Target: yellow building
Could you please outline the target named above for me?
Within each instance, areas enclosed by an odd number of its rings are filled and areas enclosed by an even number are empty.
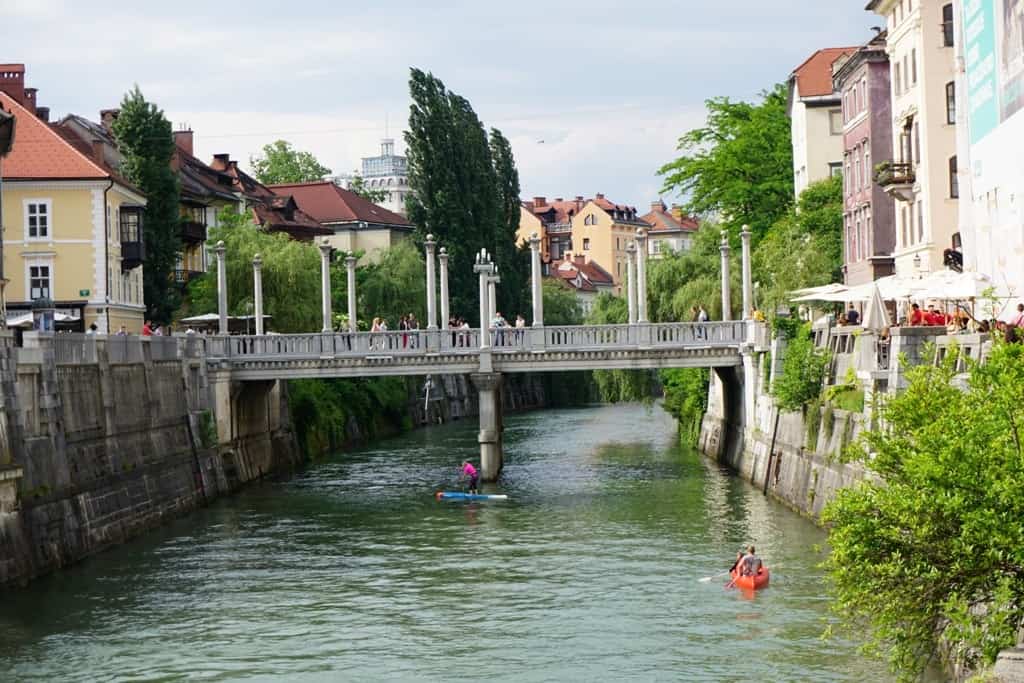
[[[142,263],[144,256],[142,225],[145,197],[113,172],[103,160],[102,150],[93,150],[76,137],[63,135],[37,116],[34,90],[24,88],[24,66],[7,64],[0,69],[0,105],[16,117],[15,141],[11,153],[0,161],[3,241],[3,273],[6,283],[4,291],[9,321],[26,317],[35,301],[51,299],[57,310],[58,328],[83,331],[95,322],[100,332],[117,331],[123,324],[128,332],[140,332],[144,319]]]
[[[522,203],[520,224],[517,234],[518,243],[523,243],[535,232],[542,240],[542,256],[546,274],[550,274],[552,264],[569,259],[575,254],[585,256],[588,262],[594,262],[613,276],[615,294],[621,294],[626,277],[626,246],[634,240],[637,228],[649,229],[650,225],[638,217],[635,207],[615,204],[598,192],[591,200],[579,195],[570,200],[558,198],[550,202],[543,196]]]

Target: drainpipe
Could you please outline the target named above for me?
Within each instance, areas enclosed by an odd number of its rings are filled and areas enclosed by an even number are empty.
[[[114,229],[111,223],[110,210],[106,195],[112,189],[114,182],[111,178],[107,187],[105,188],[103,197],[104,213],[104,224],[103,228],[104,242],[104,265],[105,279],[104,283],[105,301],[106,330],[108,335],[111,333],[110,318],[109,308],[110,308],[110,280],[109,272],[110,268],[109,259],[109,249],[110,235],[107,235],[107,226],[110,225],[110,229],[112,234]]]

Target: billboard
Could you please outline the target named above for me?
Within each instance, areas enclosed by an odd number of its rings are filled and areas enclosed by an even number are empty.
[[[971,143],[976,144],[1000,124],[1024,108],[1024,0],[963,0],[963,49],[966,77]]]

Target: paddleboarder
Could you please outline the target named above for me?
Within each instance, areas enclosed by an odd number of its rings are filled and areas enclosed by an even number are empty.
[[[467,460],[462,461],[462,472],[461,477],[468,478],[469,480],[469,486],[468,491],[470,494],[474,494],[478,493],[478,487],[479,475],[478,470]]]

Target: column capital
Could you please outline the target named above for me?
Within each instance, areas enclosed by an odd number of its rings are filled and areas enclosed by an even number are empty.
[[[722,230],[721,233],[720,251],[721,251],[723,255],[727,255],[730,250],[728,234],[728,230]]]
[[[628,242],[625,249],[627,253],[627,255],[631,257],[635,256],[637,249],[635,242]]]
[[[740,233],[741,238],[745,240],[749,240],[752,234],[751,230],[749,225],[744,224]]]
[[[357,260],[351,251],[348,251],[345,259],[346,267],[350,268],[354,268],[356,264]]]
[[[223,240],[218,241],[213,250],[218,257],[222,257],[226,252],[226,248]]]
[[[445,247],[441,247],[438,254],[438,258],[442,263],[446,263],[449,257],[449,256]]]
[[[424,246],[429,250],[433,250],[436,245],[436,240],[432,234],[427,234],[424,242]]]
[[[539,234],[535,232],[530,235],[529,240],[530,245],[532,249],[539,249],[541,241]]]
[[[636,235],[636,241],[642,244],[646,240],[647,236],[646,231],[642,228],[637,228],[635,235]]]
[[[324,238],[322,242],[318,246],[321,253],[324,258],[329,258],[332,247],[328,239]]]
[[[258,252],[253,256],[252,263],[253,267],[258,270],[262,267],[263,263],[262,257]]]

